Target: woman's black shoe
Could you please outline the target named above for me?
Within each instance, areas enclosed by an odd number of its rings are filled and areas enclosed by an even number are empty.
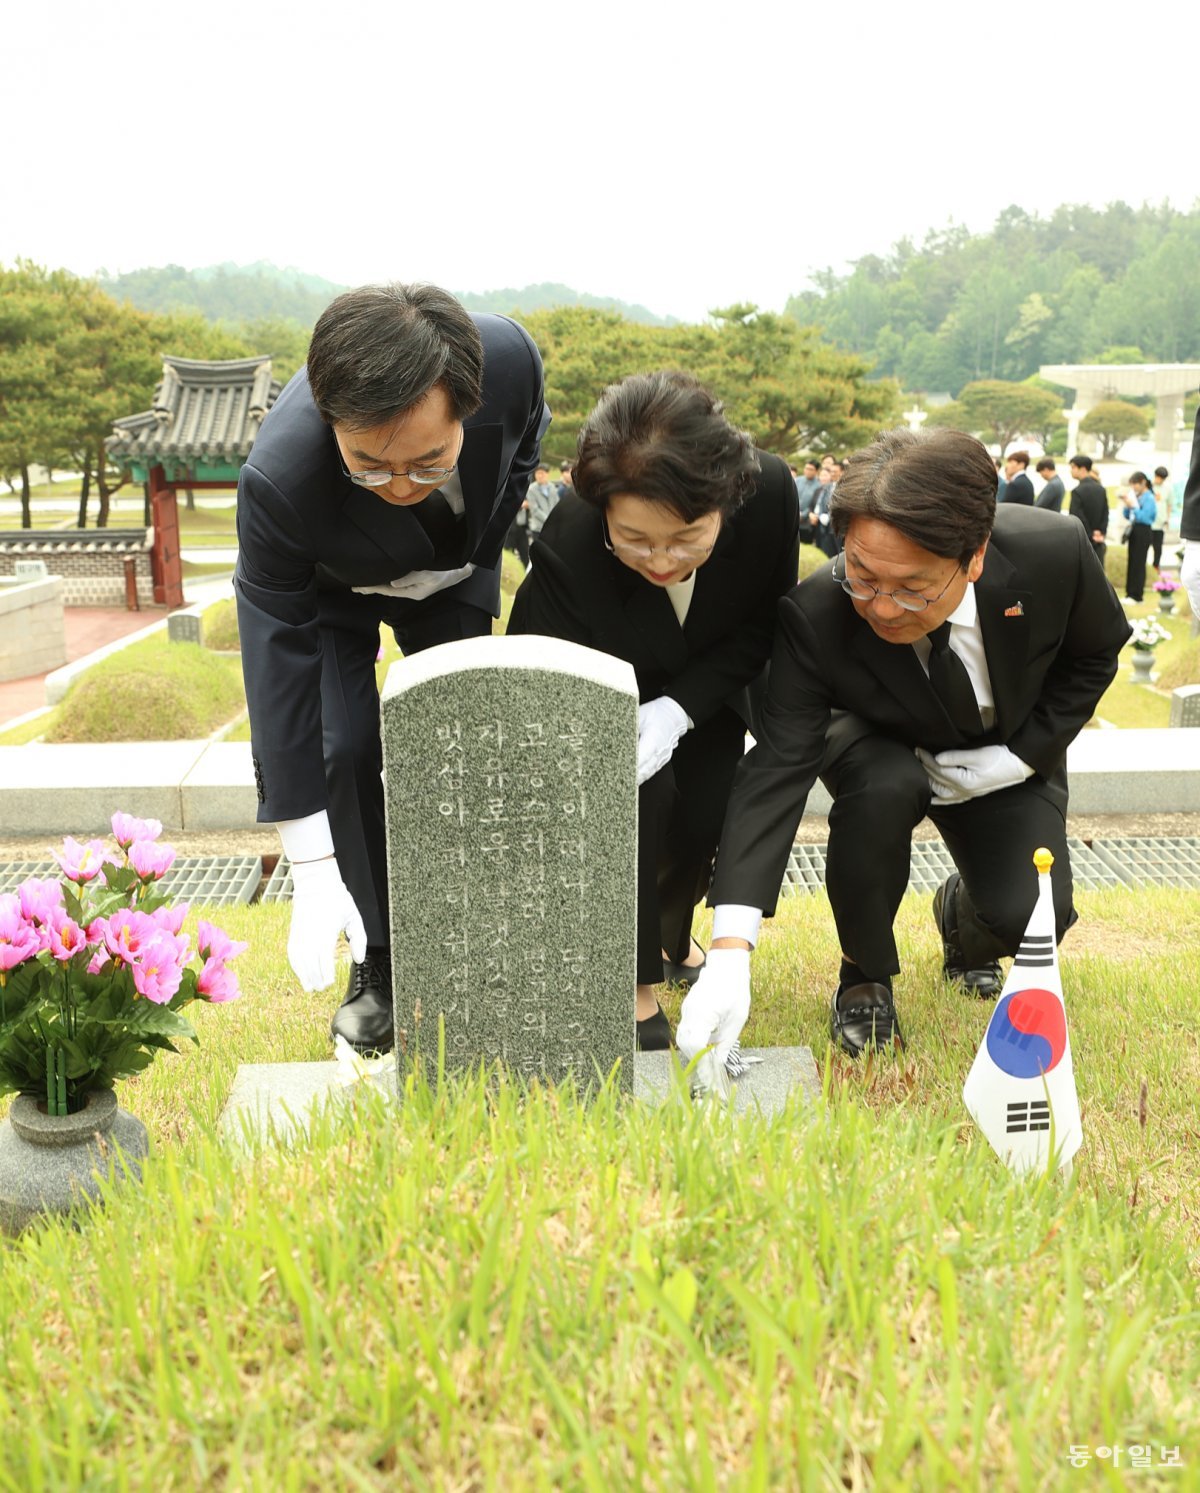
[[[707,956],[703,956],[699,964],[695,965],[681,964],[669,959],[663,958],[663,977],[665,982],[673,984],[684,984],[691,988],[700,978]]]
[[[656,1012],[643,1020],[636,1020],[636,1048],[641,1051],[658,1051],[670,1049],[672,1040],[669,1023],[661,1007],[656,1002]]]

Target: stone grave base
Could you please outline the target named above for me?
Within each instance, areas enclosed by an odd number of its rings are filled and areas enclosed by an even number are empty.
[[[278,1138],[286,1138],[297,1129],[306,1130],[313,1110],[339,1094],[349,1094],[354,1086],[342,1086],[340,1066],[334,1061],[240,1065],[220,1120],[221,1133],[233,1141],[264,1135],[273,1129]],[[733,1109],[738,1113],[757,1109],[770,1118],[780,1112],[796,1088],[813,1098],[820,1095],[820,1079],[810,1048],[745,1049],[747,1056],[764,1058],[734,1086]],[[681,1073],[677,1055],[666,1052],[635,1053],[634,1096],[654,1106],[662,1104],[671,1092],[672,1064]],[[365,1080],[394,1098],[396,1087],[396,1069],[391,1062]]]

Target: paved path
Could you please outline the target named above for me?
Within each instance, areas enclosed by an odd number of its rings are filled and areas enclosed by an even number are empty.
[[[73,662],[150,625],[167,615],[167,608],[149,607],[136,611],[112,607],[65,607],[63,611],[68,662]],[[13,720],[45,705],[45,672],[20,679],[0,683],[0,729]]]

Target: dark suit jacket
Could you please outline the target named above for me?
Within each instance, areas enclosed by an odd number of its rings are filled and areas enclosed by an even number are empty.
[[[712,554],[696,571],[695,587],[684,626],[680,627],[666,591],[644,579],[605,549],[600,511],[572,493],[555,507],[532,550],[532,566],[515,599],[508,632],[541,634],[567,639],[625,660],[634,667],[642,702],[666,695],[676,700],[698,727],[728,703],[748,722],[746,686],[760,674],[770,655],[779,598],[795,585],[798,566],[798,501],[788,466],[775,456],[759,452],[762,469],[753,492],[741,510],[724,522]]]
[[[1006,485],[1003,501],[1007,504],[1012,504],[1022,506],[1034,506],[1035,499],[1033,483],[1025,472],[1018,470]]]
[[[811,574],[780,603],[780,618],[759,742],[740,765],[724,826],[709,902],[746,904],[773,913],[795,831],[828,747],[827,736],[879,733],[936,752],[966,745],[936,697],[912,645],[885,642],[855,613],[851,600],[831,578],[831,565]],[[1117,671],[1118,653],[1132,630],[1081,526],[1036,509],[1000,507],[975,593],[996,712],[994,737],[1036,770],[1032,782],[1053,802],[1066,807],[1065,753]],[[830,730],[832,711],[851,712]]]
[[[1102,534],[1106,532],[1109,518],[1109,511],[1107,495],[1102,485],[1094,477],[1084,477],[1071,492],[1069,514],[1079,519],[1086,531],[1089,541],[1094,530],[1099,530]]]
[[[1065,486],[1062,478],[1056,474],[1048,480],[1040,493],[1036,497],[1035,506],[1055,512],[1060,512],[1065,494]]]
[[[356,586],[385,584],[412,572],[435,568],[431,542],[409,509],[394,506],[345,478],[332,432],[316,411],[303,368],[288,384],[268,414],[239,479],[237,510],[239,549],[235,581],[244,672],[262,820],[298,818],[325,808],[328,802],[322,748],[320,689],[322,646],[319,623],[323,592],[331,602]],[[474,316],[484,347],[483,403],[467,420],[458,469],[465,507],[459,564],[473,561],[479,569],[465,581],[430,598],[438,604],[454,598],[499,615],[498,562],[505,534],[524,497],[537,463],[540,438],[548,423],[540,355],[525,331],[505,316]],[[394,613],[424,606],[423,602],[378,599]]]
[[[1186,540],[1200,540],[1200,411],[1198,411],[1194,434],[1189,474],[1187,478],[1183,496],[1180,529],[1181,537]]]

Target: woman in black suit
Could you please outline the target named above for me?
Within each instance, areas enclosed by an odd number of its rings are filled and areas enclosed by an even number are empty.
[[[798,504],[795,483],[782,459],[756,450],[749,436],[728,424],[721,403],[695,379],[682,373],[658,372],[628,378],[608,389],[580,432],[573,487],[552,512],[532,550],[532,568],[517,594],[508,631],[560,637],[622,658],[634,667],[640,694],[638,764],[639,806],[637,976],[637,1040],[643,1049],[668,1047],[671,1034],[655,993],[663,979],[695,980],[705,957],[691,938],[692,913],[707,891],[725,809],[751,717],[751,688],[760,685],[772,646],[777,600],[796,583],[798,567]]]

